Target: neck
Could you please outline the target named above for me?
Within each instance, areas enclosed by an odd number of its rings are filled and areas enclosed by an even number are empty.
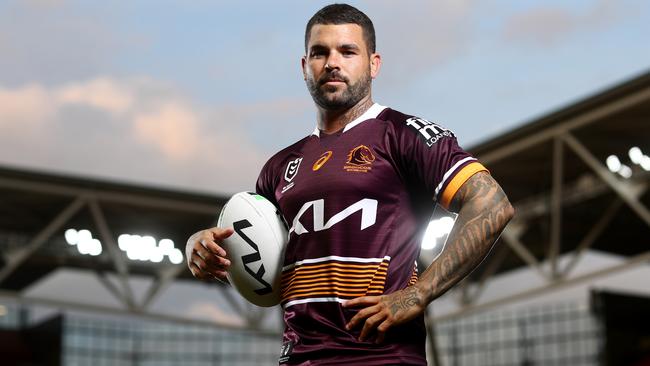
[[[374,104],[369,94],[355,105],[347,109],[337,110],[332,110],[324,109],[318,105],[318,127],[324,134],[331,134],[344,128],[348,124],[360,116],[370,108]]]

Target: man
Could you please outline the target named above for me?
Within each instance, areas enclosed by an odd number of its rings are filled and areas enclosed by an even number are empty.
[[[335,4],[319,10],[307,24],[305,39],[306,54],[302,59],[303,76],[317,108],[317,127],[312,134],[274,155],[263,168],[257,182],[257,192],[275,203],[291,227],[282,276],[282,302],[285,325],[281,363],[292,364],[426,365],[423,314],[427,305],[467,275],[482,261],[513,214],[513,210],[502,190],[480,163],[459,147],[452,132],[436,124],[375,104],[371,97],[371,82],[379,73],[382,58],[375,51],[374,27],[367,16],[349,5]],[[229,262],[219,242],[233,233],[232,228],[212,228],[194,234],[187,243],[188,264],[195,277],[224,279]],[[416,265],[422,237],[436,203],[459,214],[444,251],[418,278]]]

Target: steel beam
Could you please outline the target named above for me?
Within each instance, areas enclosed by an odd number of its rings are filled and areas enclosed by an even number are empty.
[[[0,177],[0,187],[23,191],[34,192],[74,197],[86,195],[91,195],[103,202],[111,202],[177,211],[182,211],[200,214],[205,214],[216,215],[219,209],[218,205],[214,205],[188,202],[181,200],[151,197],[144,197],[140,195],[119,192],[107,190],[91,190],[57,184],[10,178],[4,178]]]
[[[503,238],[505,242],[523,261],[540,274],[545,280],[550,280],[549,276],[545,273],[537,260],[532,254],[524,245],[519,239],[517,235],[514,234],[512,229],[507,226],[502,233],[501,238]]]
[[[550,272],[551,278],[555,278],[559,276],[558,263],[558,258],[560,250],[562,229],[561,222],[562,218],[563,170],[563,147],[562,142],[559,138],[555,138],[553,142],[553,167],[552,184],[551,207],[551,216],[550,239],[548,255],[550,264]]]
[[[644,102],[650,100],[650,88],[646,88],[638,91],[627,96],[595,108],[589,112],[584,113],[569,119],[557,125],[535,133],[499,148],[485,154],[477,156],[481,162],[487,165],[491,164],[504,158],[515,154],[527,148],[546,141],[564,133],[589,124]]]
[[[181,264],[177,265],[172,265],[168,266],[160,271],[159,272],[153,283],[150,287],[143,301],[140,305],[139,308],[143,310],[147,309],[156,297],[166,289],[174,280],[179,275],[186,269],[185,264]]]
[[[7,279],[22,263],[40,247],[58,230],[76,214],[85,204],[85,197],[78,197],[62,211],[39,232],[30,242],[20,249],[12,253],[9,253],[6,258],[7,262],[5,266],[0,271],[0,283]]]
[[[588,248],[590,248],[596,240],[606,228],[621,207],[623,203],[619,198],[616,198],[605,211],[596,224],[591,229],[576,248],[573,252],[572,256],[562,272],[561,276],[564,278],[568,277],[572,270],[582,257]]]
[[[109,254],[112,260],[122,287],[122,296],[119,298],[124,298],[126,301],[125,305],[129,308],[135,308],[135,303],[132,291],[128,279],[129,279],[128,266],[109,228],[104,215],[99,205],[95,199],[89,199],[89,205],[93,219],[96,225],[102,240],[105,244]]]
[[[128,300],[113,283],[109,280],[104,272],[99,270],[94,270],[95,274],[97,278],[100,282],[118,301],[128,307]]]
[[[628,182],[620,180],[612,173],[597,159],[589,152],[587,148],[583,145],[574,137],[568,133],[562,137],[567,144],[595,173],[618,194],[639,217],[650,227],[650,211],[641,203],[633,192]]]
[[[589,174],[563,185],[561,204],[565,207],[596,197],[605,193],[610,192],[610,188],[601,179],[590,173]],[[534,218],[549,214],[551,211],[552,192],[549,193],[545,192],[517,202],[512,205],[516,208],[516,215],[513,220],[524,222]]]

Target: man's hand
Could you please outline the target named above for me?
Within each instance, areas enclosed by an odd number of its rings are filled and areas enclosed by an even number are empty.
[[[227,253],[221,246],[222,240],[232,235],[234,229],[230,228],[224,229],[215,227],[197,232],[188,239],[185,250],[188,266],[194,277],[203,280],[209,280],[216,279],[223,282],[227,282],[226,271],[231,262],[226,257]]]
[[[350,321],[346,326],[348,330],[353,329],[363,322],[363,327],[358,341],[365,341],[375,330],[377,334],[375,342],[380,344],[384,341],[386,332],[392,327],[409,321],[413,319],[423,312],[427,304],[424,300],[424,296],[416,286],[411,286],[401,290],[390,294],[379,296],[368,296],[356,298],[348,301],[343,304],[344,307],[365,306]]]

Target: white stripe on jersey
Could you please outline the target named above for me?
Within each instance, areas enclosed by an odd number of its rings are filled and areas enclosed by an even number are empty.
[[[314,298],[302,299],[290,301],[283,305],[284,310],[285,309],[289,307],[294,305],[306,303],[321,302],[337,302],[342,303],[347,301],[351,299],[343,299],[336,297],[324,297],[322,298]]]
[[[343,130],[343,133],[354,127],[359,124],[367,120],[376,118],[383,110],[387,108],[376,103],[374,103],[369,109],[360,116],[346,125]],[[320,137],[320,131],[317,126],[312,134],[313,135]]]
[[[443,176],[443,178],[439,185],[436,188],[433,196],[437,198],[439,191],[447,180],[455,171],[459,166],[468,161],[478,160],[476,158],[472,157],[467,157],[454,164]]]
[[[333,255],[331,256],[301,260],[283,267],[281,271],[285,271],[304,264],[310,264],[328,261],[333,260],[343,262],[370,263],[380,263],[386,260],[388,261],[392,260],[390,256],[386,256],[382,258],[370,258],[348,257],[342,257]]]

